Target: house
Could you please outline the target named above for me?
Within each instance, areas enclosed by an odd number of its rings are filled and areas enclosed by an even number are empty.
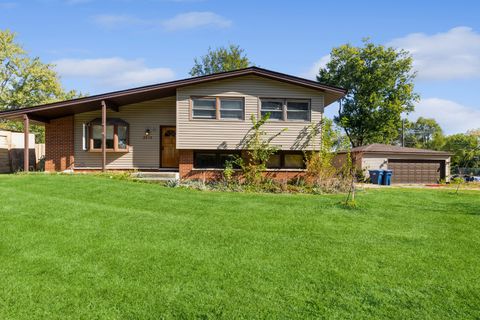
[[[0,173],[9,173],[18,171],[23,169],[24,158],[24,134],[20,132],[16,132],[7,130],[0,130]],[[29,134],[28,139],[30,147],[29,160],[30,168],[34,168],[43,155],[42,145],[35,145],[35,134]]]
[[[308,132],[312,123],[319,126],[325,107],[345,96],[346,90],[305,79],[256,67],[197,77],[37,106],[0,112],[0,118],[24,120],[27,135],[29,122],[44,123],[46,130],[45,171],[135,170],[176,171],[181,179],[212,179],[218,176],[226,160],[235,155],[245,156],[245,140],[252,128],[251,115],[257,118],[266,113],[270,113],[270,118],[264,128],[273,137],[284,128],[288,130],[273,138],[272,143],[280,148],[280,152],[271,159],[268,174],[275,178],[289,179],[297,176],[304,171],[303,151],[311,149],[314,142]]]
[[[367,178],[369,177],[369,170],[393,170],[391,183],[404,183],[408,184],[421,183],[437,183],[441,180],[448,181],[450,174],[450,160],[451,154],[447,152],[422,149],[412,148],[381,144],[371,144],[364,146],[358,147],[351,149],[351,154],[352,160],[356,167],[362,170]],[[340,151],[337,156],[337,163],[343,163],[346,158],[346,151]]]

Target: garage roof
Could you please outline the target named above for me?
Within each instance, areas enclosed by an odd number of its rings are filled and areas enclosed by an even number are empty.
[[[393,154],[413,154],[434,155],[445,155],[447,156],[452,154],[448,152],[424,149],[412,148],[383,144],[371,144],[367,145],[358,147],[351,149],[351,152],[356,153],[379,153],[386,154],[384,153]],[[347,151],[342,151],[338,153],[344,153]]]

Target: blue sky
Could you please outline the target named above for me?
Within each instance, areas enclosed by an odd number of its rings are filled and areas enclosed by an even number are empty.
[[[235,43],[244,48],[252,61],[258,66],[295,75],[312,78],[319,66],[327,60],[331,48],[345,43],[360,44],[362,37],[370,37],[374,42],[409,49],[413,54],[418,75],[416,89],[422,97],[412,118],[419,116],[435,117],[448,134],[480,127],[480,34],[480,1],[361,1],[258,1],[171,0],[0,0],[0,28],[12,30],[18,34],[18,39],[31,54],[40,57],[42,61],[56,64],[65,87],[93,94],[187,77],[195,57],[204,54],[208,48]],[[333,105],[326,110],[330,116],[337,111]]]

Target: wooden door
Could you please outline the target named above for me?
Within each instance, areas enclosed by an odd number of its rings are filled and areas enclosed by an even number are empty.
[[[179,168],[179,156],[178,151],[176,148],[176,127],[161,127],[161,168]]]

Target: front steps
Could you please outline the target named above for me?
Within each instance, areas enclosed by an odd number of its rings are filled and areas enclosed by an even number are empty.
[[[159,171],[157,172],[136,172],[132,173],[132,178],[136,179],[134,180],[153,182],[157,182],[161,183],[171,181],[175,181],[179,180],[179,174],[178,172],[166,171]]]

